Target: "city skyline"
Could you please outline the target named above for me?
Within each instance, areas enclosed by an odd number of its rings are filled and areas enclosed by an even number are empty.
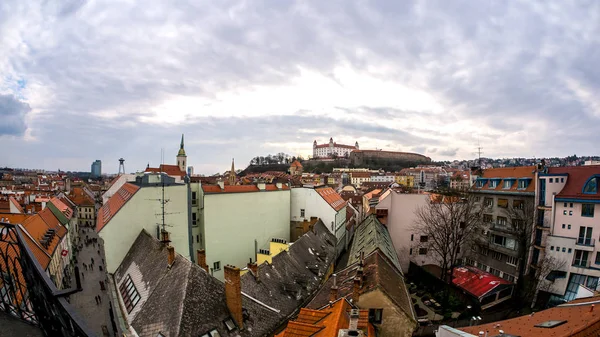
[[[4,150],[0,166],[88,171],[91,163],[100,158],[107,173],[117,172],[119,158],[123,156],[128,173],[159,165],[163,148],[165,164],[174,164],[180,137],[184,133],[188,163],[198,173],[210,174],[226,170],[234,157],[238,168],[244,168],[252,157],[280,152],[307,157],[312,153],[312,142],[325,143],[330,137],[342,144],[360,143],[361,148],[417,152],[437,160],[472,159],[480,143],[486,157],[560,157],[575,154],[597,155],[594,146],[600,139],[596,126],[600,118],[600,73],[592,66],[600,61],[598,46],[600,4],[456,2],[381,2],[365,4],[356,2],[216,3],[168,5],[159,1],[134,3],[67,1],[60,7],[9,0],[0,10],[0,42],[5,52],[0,55],[0,136]]]

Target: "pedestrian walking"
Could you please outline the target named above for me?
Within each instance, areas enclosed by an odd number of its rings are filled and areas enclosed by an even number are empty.
[[[95,300],[97,305],[99,305],[99,301],[98,296],[95,296]]]
[[[94,262],[94,260],[92,257],[91,259],[91,263],[93,266]]]

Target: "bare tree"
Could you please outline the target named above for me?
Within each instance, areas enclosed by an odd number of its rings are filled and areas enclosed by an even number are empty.
[[[523,296],[528,299],[532,299],[531,304],[532,309],[535,306],[539,292],[542,291],[549,292],[553,285],[553,281],[547,280],[548,275],[553,271],[561,270],[566,264],[566,260],[547,255],[542,259],[540,260],[536,266],[535,273],[533,273],[531,280],[527,284]]]
[[[526,292],[525,279],[526,267],[528,260],[528,255],[534,242],[533,237],[535,230],[536,222],[535,218],[537,209],[533,198],[527,198],[523,200],[514,200],[512,205],[506,205],[504,212],[510,225],[509,230],[515,238],[517,245],[517,256],[519,261],[517,270],[518,276],[516,286],[518,298],[527,299],[524,293]]]
[[[469,245],[479,228],[482,210],[481,205],[472,194],[457,191],[451,191],[443,195],[439,194],[432,194],[429,203],[420,207],[415,211],[416,221],[413,231],[427,237],[426,242],[419,242],[419,247],[427,248],[441,268],[441,278],[444,282],[448,282],[448,275],[451,274],[462,249]]]

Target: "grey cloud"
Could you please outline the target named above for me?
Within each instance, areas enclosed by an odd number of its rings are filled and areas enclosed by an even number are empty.
[[[600,3],[486,2],[460,1],[277,1],[242,2],[232,1],[182,1],[174,5],[159,0],[114,4],[70,0],[61,7],[14,0],[8,0],[0,11],[0,44],[7,51],[0,56],[0,73],[14,74],[44,88],[43,106],[31,107],[44,110],[27,125],[40,141],[52,143],[62,157],[69,156],[69,146],[92,144],[108,157],[140,147],[151,156],[183,130],[199,139],[204,137],[227,144],[234,138],[238,145],[211,146],[200,151],[205,163],[219,163],[222,152],[261,152],[263,142],[311,142],[317,135],[377,139],[386,144],[415,149],[429,149],[429,153],[470,156],[477,137],[446,126],[466,120],[491,132],[478,135],[488,157],[533,154],[541,156],[594,153],[600,136],[597,130],[599,112],[595,115],[591,103],[574,94],[566,80],[577,81],[597,100],[600,83],[600,51],[598,47]],[[255,85],[284,86],[304,68],[332,77],[336,66],[348,63],[357,71],[427,92],[439,101],[444,111],[438,114],[381,106],[339,107],[349,118],[282,116],[254,118],[201,118],[180,126],[143,124],[136,121],[171,95],[199,96],[214,100],[220,91],[244,89]],[[395,129],[384,122],[404,118],[408,120],[426,119],[420,126]],[[117,111],[120,117],[108,121],[90,116],[101,111]],[[36,146],[15,141],[7,146],[17,154]],[[132,156],[132,164],[144,161],[140,150]],[[44,155],[54,169],[56,161],[52,153]],[[374,73],[371,68],[384,65],[386,71]],[[18,134],[22,136],[25,125],[17,121]],[[317,130],[315,135],[302,133],[299,129]],[[507,148],[504,141],[524,144]],[[75,145],[67,136],[79,140]],[[78,127],[66,128],[68,122]]]
[[[27,128],[25,121],[25,116],[31,109],[29,105],[20,101],[15,97],[11,95],[0,95],[0,137],[5,135],[12,136],[22,136]]]
[[[448,157],[452,157],[456,155],[459,149],[460,148],[454,148],[450,149],[446,149],[442,150],[437,153],[438,155]]]

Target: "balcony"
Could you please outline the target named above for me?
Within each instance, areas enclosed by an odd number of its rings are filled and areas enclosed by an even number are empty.
[[[509,225],[507,223],[506,225],[502,224],[495,223],[491,223],[490,229],[496,231],[504,233],[513,234],[515,234],[515,229]]]
[[[575,244],[577,249],[588,251],[593,251],[595,246],[595,239],[591,238],[578,238]]]

